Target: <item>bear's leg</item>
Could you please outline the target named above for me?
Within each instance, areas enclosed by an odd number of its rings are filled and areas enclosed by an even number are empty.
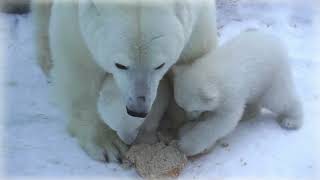
[[[278,117],[277,116],[277,120],[281,127],[287,129],[299,129],[302,125],[303,124],[302,117],[303,117],[302,108],[300,102],[294,97],[283,97],[273,102],[269,102],[267,106],[265,107],[275,113]]]
[[[94,97],[88,97],[84,94],[77,98],[74,96],[67,96],[68,91],[70,90],[66,89],[63,91],[66,93],[64,97],[65,99],[65,111],[69,120],[68,125],[68,130],[71,135],[75,137],[80,145],[87,153],[91,157],[96,160],[109,162],[110,161],[117,162],[121,162],[121,155],[125,152],[127,148],[125,144],[120,140],[116,133],[107,126],[100,118],[97,111]],[[73,83],[75,83],[75,79],[73,79]]]
[[[40,67],[47,78],[50,78],[50,71],[52,67],[52,64],[50,52],[48,35],[49,19],[50,15],[51,1],[49,0],[45,0],[39,1],[33,0],[31,4],[32,12],[31,10],[35,29],[34,31],[34,35],[36,40],[36,48],[37,62]]]
[[[302,113],[301,106],[300,102],[296,100],[293,100],[291,101],[293,104],[287,107],[278,117],[278,121],[281,127],[287,129],[299,129],[302,125],[303,124],[302,117]]]
[[[157,93],[157,96],[153,104],[152,108],[143,124],[140,128],[139,133],[135,141],[135,143],[139,143],[138,144],[142,143],[153,144],[157,142],[158,140],[157,133],[158,127],[159,129],[159,124],[164,115],[164,114],[168,107],[169,102],[169,98],[173,97],[172,96],[170,92],[168,81],[165,76],[160,82]]]
[[[257,103],[253,103],[251,104],[247,104],[245,108],[245,110],[241,119],[241,121],[245,120],[249,120],[257,118],[260,114],[261,110],[261,106]]]
[[[120,161],[121,153],[126,150],[126,146],[119,138],[98,116],[97,103],[98,94],[101,88],[102,81],[105,76],[106,72],[96,64],[83,39],[82,34],[79,30],[78,13],[75,4],[55,1],[51,9],[49,37],[49,45],[53,62],[51,73],[52,86],[54,95],[56,102],[64,112],[69,121],[68,128],[69,132],[75,137],[83,149],[93,158],[97,160],[108,161]]]
[[[279,77],[273,84],[264,97],[263,96],[262,102],[262,106],[270,110],[278,116],[277,120],[279,121],[280,126],[286,129],[299,129],[303,123],[302,119],[303,117],[302,106],[295,93],[293,84],[291,79],[287,76],[291,74],[283,74],[283,77]]]
[[[91,157],[96,160],[110,162],[108,161],[118,162],[122,163],[121,155],[124,154],[128,147],[120,140],[115,132],[108,127],[105,123],[101,121],[95,109],[90,109],[87,107],[80,107],[76,105],[68,113],[69,115],[68,130],[71,135],[75,137],[80,145],[86,152]]]
[[[241,117],[244,110],[244,104],[243,102],[236,100],[234,102],[230,96],[230,103],[226,106],[220,107],[213,112],[209,112],[202,115],[196,124],[186,124],[187,128],[181,127],[184,132],[180,132],[179,137],[178,146],[187,156],[191,156],[206,152],[215,144],[217,140],[225,136],[229,133],[235,128],[239,121]],[[189,123],[194,123],[193,121]]]
[[[58,104],[64,111],[69,121],[68,127],[69,133],[76,138],[83,149],[94,159],[104,161],[108,161],[121,162],[121,154],[126,150],[126,146],[119,138],[114,131],[109,128],[99,117],[97,109],[97,99],[103,77],[106,74],[93,63],[89,63],[91,58],[87,56],[89,53],[83,53],[62,47],[57,38],[57,41],[52,41],[58,44],[52,51],[53,59],[55,63],[52,70],[52,78],[54,97]],[[84,62],[82,58],[88,59]]]

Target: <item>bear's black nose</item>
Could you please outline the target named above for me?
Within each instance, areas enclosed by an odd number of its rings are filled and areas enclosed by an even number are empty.
[[[130,110],[127,106],[126,108],[128,115],[135,117],[144,118],[146,117],[148,113],[142,112],[137,112]]]

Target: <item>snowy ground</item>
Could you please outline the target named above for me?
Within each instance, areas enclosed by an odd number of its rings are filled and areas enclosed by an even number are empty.
[[[223,5],[219,12],[219,34],[222,42],[237,34],[242,30],[248,28],[256,28],[270,32],[282,38],[288,46],[297,89],[303,102],[305,111],[304,127],[298,131],[286,131],[280,128],[269,114],[264,114],[255,121],[247,121],[241,122],[234,132],[222,140],[211,153],[190,162],[181,175],[181,179],[188,178],[204,178],[208,179],[217,178],[264,178],[313,179],[320,178],[320,148],[319,143],[320,131],[318,130],[320,113],[320,88],[319,84],[320,70],[320,47],[316,46],[315,42],[320,42],[319,35],[320,23],[320,13],[311,10],[307,3],[286,5],[286,3],[241,3],[237,12],[234,6]],[[59,111],[48,99],[48,85],[36,64],[32,41],[30,16],[19,16],[0,14],[0,58],[1,88],[4,92],[2,108],[5,116],[1,118],[1,129],[3,140],[0,146],[0,153],[3,164],[2,176],[9,178],[17,178],[25,176],[33,179],[42,177],[53,178],[91,177],[114,178],[138,178],[137,174],[132,170],[124,170],[115,164],[105,164],[91,160],[80,148],[74,139],[70,138],[65,129],[66,120]]]

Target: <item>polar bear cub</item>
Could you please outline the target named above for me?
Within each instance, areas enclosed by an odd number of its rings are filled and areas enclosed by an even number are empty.
[[[157,141],[156,131],[158,127],[160,121],[163,115],[167,108],[169,100],[169,89],[167,79],[165,78],[160,81],[160,83],[155,101],[150,112],[146,118],[140,118],[131,116],[126,113],[125,105],[125,101],[121,96],[121,92],[117,86],[115,81],[112,76],[106,76],[99,94],[97,105],[97,108],[102,120],[112,129],[116,132],[122,141],[129,145],[133,143],[134,141],[138,143],[147,143],[151,144]]]
[[[189,119],[194,121],[189,122],[180,129],[179,136],[179,145],[180,149],[190,156],[205,152],[214,145],[217,140],[225,136],[232,131],[240,120],[243,114],[258,114],[261,108],[265,108],[275,113],[281,126],[288,129],[296,129],[302,126],[302,111],[300,103],[295,92],[291,73],[288,61],[287,52],[280,40],[272,36],[256,31],[248,31],[242,33],[225,44],[196,61],[190,66],[176,66],[174,69],[174,93],[175,99],[178,105],[188,112]]]

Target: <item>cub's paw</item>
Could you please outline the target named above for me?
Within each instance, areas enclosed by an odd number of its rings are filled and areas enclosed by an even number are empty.
[[[192,128],[196,126],[195,125],[198,123],[196,121],[193,121],[186,123],[180,128],[178,133],[179,135],[179,137],[181,137],[188,132],[191,131]]]
[[[188,123],[187,125],[183,126],[179,133],[179,137],[178,144],[179,149],[183,152],[188,156],[192,156],[205,152],[207,148],[207,144],[206,140],[207,139],[202,136],[202,132],[199,132],[195,123],[191,122],[193,123]]]
[[[109,129],[105,129],[103,134],[100,134],[94,137],[90,138],[78,138],[79,143],[81,146],[89,156],[96,160],[102,161],[105,162],[113,162],[122,163],[122,155],[128,150],[127,145],[123,143],[121,139],[119,138],[115,132]]]
[[[287,118],[279,118],[278,122],[282,128],[290,130],[295,130],[301,128],[302,124],[302,120],[298,119],[291,118],[285,117]]]

